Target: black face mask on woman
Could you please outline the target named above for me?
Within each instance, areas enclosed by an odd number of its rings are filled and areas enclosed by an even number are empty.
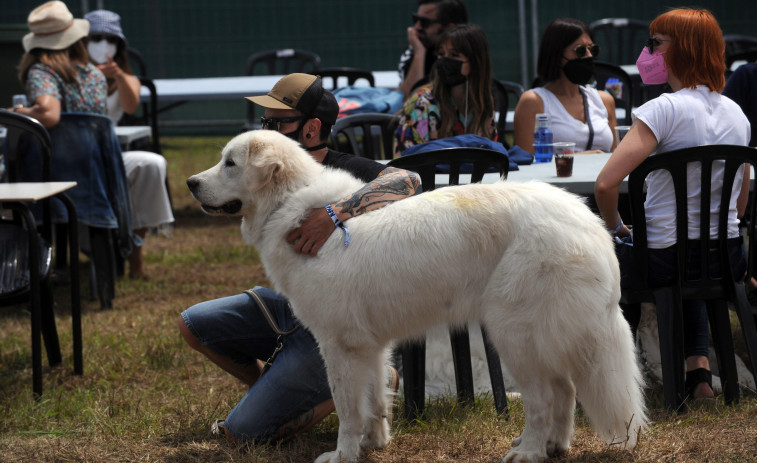
[[[436,62],[437,72],[442,83],[450,87],[458,85],[466,82],[467,77],[461,74],[462,65],[464,64],[463,61],[446,57],[439,57]]]
[[[563,71],[568,80],[577,85],[586,85],[594,74],[594,57],[589,57],[587,58],[580,58],[568,60],[564,66]]]

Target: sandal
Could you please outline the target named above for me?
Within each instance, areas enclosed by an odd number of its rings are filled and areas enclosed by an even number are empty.
[[[685,387],[685,398],[689,403],[689,408],[695,409],[712,408],[715,403],[715,396],[709,396],[697,397],[694,395],[695,391],[700,384],[705,383],[712,389],[712,375],[711,371],[704,368],[699,368],[686,372]]]

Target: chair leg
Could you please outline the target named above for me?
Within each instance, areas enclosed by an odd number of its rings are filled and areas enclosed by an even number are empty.
[[[753,309],[746,296],[746,291],[743,283],[737,283],[734,288],[735,292],[734,308],[739,319],[749,355],[752,372],[756,385],[757,383],[757,318],[753,316]]]
[[[730,405],[739,401],[739,390],[737,369],[735,359],[735,354],[733,348],[733,340],[731,330],[727,304],[725,300],[712,300],[707,302],[707,311],[717,360],[725,402],[726,404]]]
[[[677,412],[683,403],[685,383],[682,323],[682,311],[680,294],[674,294],[673,289],[666,287],[654,291],[657,314],[664,393],[666,408],[669,412]]]
[[[60,224],[55,226],[55,247],[56,251],[55,258],[55,269],[65,269],[67,261],[67,249],[65,245],[67,239],[68,229],[65,224]]]
[[[455,374],[458,402],[466,404],[472,404],[474,400],[473,375],[471,361],[469,334],[467,327],[458,329],[450,330],[450,337]]]
[[[405,418],[410,422],[414,421],[423,414],[425,403],[425,339],[418,341],[408,341],[401,346],[405,402]]]
[[[72,316],[72,334],[73,340],[74,374],[83,375],[83,357],[81,315],[80,283],[79,270],[79,250],[78,221],[75,206],[68,196],[62,193],[57,196],[65,205],[67,209],[69,218],[68,227],[68,246],[70,257],[71,310]],[[59,240],[58,245],[63,245]]]
[[[481,330],[484,343],[488,368],[490,376],[495,406],[498,414],[508,416],[509,414],[509,409],[500,360],[496,350],[489,340],[485,329],[482,325]]]
[[[624,317],[629,324],[631,328],[633,339],[636,340],[637,329],[640,322],[641,316],[641,303],[633,303],[625,304],[621,303],[620,306],[622,310]]]
[[[40,296],[41,326],[42,336],[45,344],[49,365],[54,366],[60,364],[62,360],[59,340],[55,323],[55,318],[53,308],[53,296],[49,278],[44,278],[40,283],[41,287]]]
[[[98,298],[102,309],[104,310],[112,308],[112,303],[115,293],[115,260],[113,242],[111,236],[111,230],[102,228],[90,227],[89,230],[90,236],[91,258],[93,262],[95,273],[95,278],[94,285],[96,285]]]

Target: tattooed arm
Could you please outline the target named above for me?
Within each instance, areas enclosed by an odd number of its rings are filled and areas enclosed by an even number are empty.
[[[350,218],[382,207],[389,203],[417,194],[421,192],[420,183],[415,175],[405,170],[389,167],[381,172],[378,177],[351,195],[336,202],[331,205],[340,221],[345,222]],[[324,207],[312,210],[299,227],[291,231],[287,236],[287,241],[294,246],[295,252],[315,256],[320,248],[335,229],[334,223]]]

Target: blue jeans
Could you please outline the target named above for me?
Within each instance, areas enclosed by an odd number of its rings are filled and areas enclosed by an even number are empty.
[[[283,339],[284,346],[267,372],[253,385],[225,419],[224,427],[239,440],[269,441],[281,426],[330,398],[331,394],[325,366],[317,345],[311,333],[304,327]],[[254,365],[258,359],[265,361],[272,355],[277,344],[277,336],[266,321],[257,305],[249,295],[242,294],[209,301],[192,306],[182,313],[184,322],[197,339],[205,346],[244,365]],[[297,323],[284,296],[270,289],[258,287],[254,288],[264,300],[283,331],[291,330]]]

